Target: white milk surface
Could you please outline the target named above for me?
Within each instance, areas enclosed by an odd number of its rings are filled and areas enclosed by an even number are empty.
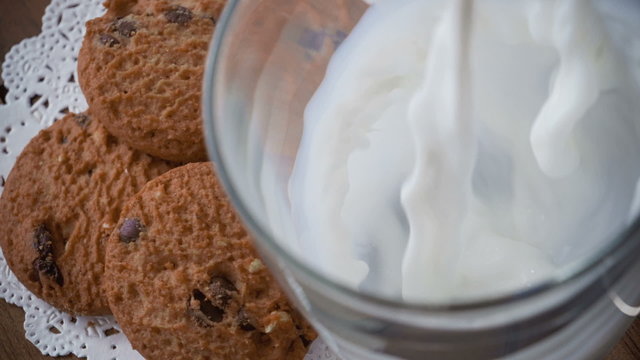
[[[640,95],[638,80],[640,51],[623,36],[640,37],[624,25],[640,18],[634,2],[574,0],[380,0],[373,4],[332,58],[326,76],[305,110],[303,135],[288,186],[288,208],[277,213],[289,216],[297,254],[332,279],[353,287],[406,301],[428,303],[491,297],[533,286],[568,264],[594,253],[619,233],[640,209],[636,187],[640,174]]]

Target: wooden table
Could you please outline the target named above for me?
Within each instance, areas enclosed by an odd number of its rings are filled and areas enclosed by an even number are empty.
[[[25,38],[37,35],[40,31],[42,17],[46,6],[51,0],[0,0],[0,55],[4,61],[4,56],[9,50],[12,45]],[[23,327],[24,315],[22,309],[8,304],[0,299],[0,359],[7,360],[32,360],[51,359],[50,357],[42,356],[36,348],[25,339]],[[628,331],[625,336],[612,351],[607,360],[631,360],[640,359],[640,319],[638,319]],[[0,97],[4,98],[5,90],[0,87]],[[78,359],[73,356],[66,356],[59,359]]]

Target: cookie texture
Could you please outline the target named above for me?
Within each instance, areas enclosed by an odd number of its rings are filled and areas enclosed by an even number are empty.
[[[121,209],[127,199],[133,195],[149,180],[169,170],[171,164],[131,149],[111,136],[100,123],[85,115],[69,114],[33,138],[21,154],[8,177],[0,202],[0,244],[10,267],[22,283],[36,295],[59,309],[75,314],[101,315],[110,313],[106,300],[101,294],[101,281],[104,270],[105,242],[117,223]]]
[[[126,204],[116,229],[108,240],[107,261],[104,287],[112,310],[123,330],[135,348],[147,359],[251,359],[303,359],[309,344],[316,336],[313,330],[290,304],[253,248],[249,237],[238,219],[216,179],[210,163],[193,163],[172,170],[150,182]]]
[[[111,133],[132,147],[161,158],[178,162],[189,162],[206,160],[200,106],[204,64],[216,22],[224,5],[224,0],[110,0],[105,3],[108,10],[104,16],[87,22],[87,30],[78,60],[78,71],[80,84],[93,112],[99,115],[105,126]]]

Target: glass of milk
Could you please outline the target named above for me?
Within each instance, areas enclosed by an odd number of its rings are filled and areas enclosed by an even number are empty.
[[[230,0],[224,16],[220,19],[205,73],[204,112],[208,146],[224,185],[273,272],[332,349],[344,359],[597,359],[605,356],[640,310],[640,67],[640,3],[633,0],[321,0]]]

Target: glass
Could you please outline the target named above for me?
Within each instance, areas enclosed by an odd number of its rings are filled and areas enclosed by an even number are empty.
[[[636,222],[598,252],[580,262],[564,268],[540,286],[506,296],[475,302],[425,306],[408,304],[353,290],[335,283],[307,265],[278,241],[282,230],[267,225],[271,210],[265,203],[265,185],[259,173],[270,170],[269,181],[285,183],[294,162],[302,131],[303,114],[306,104],[322,80],[328,60],[367,8],[361,0],[230,0],[217,28],[206,70],[204,88],[204,115],[208,148],[219,175],[240,215],[254,235],[257,247],[287,292],[318,330],[325,342],[343,359],[469,359],[506,357],[517,359],[596,359],[604,356],[633,320],[636,309],[630,306],[640,304],[640,224]]]

